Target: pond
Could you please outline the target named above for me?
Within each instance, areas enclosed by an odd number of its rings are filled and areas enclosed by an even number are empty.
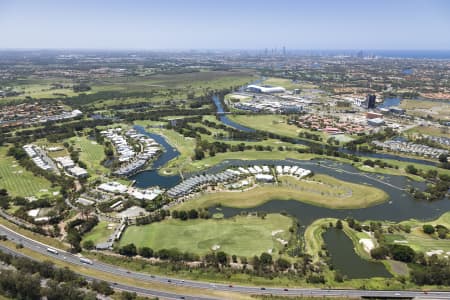
[[[385,97],[383,103],[382,103],[378,105],[377,104],[377,108],[388,108],[401,105],[400,104],[402,99],[398,97]]]
[[[369,261],[362,258],[356,254],[352,240],[341,230],[334,228],[330,228],[324,232],[323,237],[325,243],[331,259],[331,263],[336,270],[350,279],[380,277],[392,277],[385,267],[382,263]]]

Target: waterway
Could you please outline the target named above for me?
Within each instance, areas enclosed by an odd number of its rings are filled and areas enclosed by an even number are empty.
[[[217,109],[217,113],[221,122],[231,127],[244,132],[256,132],[256,130],[243,126],[229,119],[226,115],[221,102],[218,96],[213,96],[213,100]]]
[[[158,169],[165,165],[169,161],[179,156],[180,154],[177,149],[173,147],[160,135],[152,133],[146,131],[144,127],[140,126],[134,126],[134,129],[138,132],[147,136],[153,139],[162,146],[163,150],[162,154],[158,156],[156,160],[152,162],[150,169],[145,170],[138,173],[128,178],[135,181],[135,186],[141,188],[145,188],[151,186],[158,186],[167,189],[175,185],[181,181],[180,175],[168,176],[163,176],[158,173]]]
[[[310,161],[294,160],[285,160],[283,161],[230,161],[222,166],[241,165],[250,165],[255,164],[264,165],[298,165],[314,172],[331,176],[341,180],[354,183],[365,184],[381,189],[387,193],[389,197],[388,201],[381,204],[365,208],[357,209],[333,209],[316,206],[293,200],[273,200],[256,207],[250,209],[246,209],[226,207],[211,207],[209,212],[214,213],[220,211],[226,217],[231,217],[244,212],[262,211],[272,213],[276,213],[284,211],[297,218],[304,229],[315,220],[319,218],[333,217],[343,219],[347,217],[352,217],[359,220],[377,220],[400,221],[412,218],[419,219],[434,219],[450,209],[450,201],[447,199],[438,200],[432,202],[415,200],[405,189],[409,187],[413,187],[421,189],[425,188],[425,183],[412,181],[405,177],[401,176],[367,173],[360,171],[348,164],[326,160],[314,160]]]
[[[398,156],[393,154],[383,153],[373,153],[353,151],[348,149],[340,148],[339,147],[339,151],[349,154],[368,157],[376,159],[389,159],[401,161],[406,162],[423,164],[432,166],[436,166],[438,162],[435,162],[418,158],[413,158]],[[224,124],[231,127],[241,131],[248,132],[256,132],[256,130],[251,128],[246,127],[231,120],[224,114],[224,110],[222,104],[217,96],[213,96],[213,101],[216,106],[220,121]],[[307,146],[313,145],[315,143],[302,139],[295,139],[295,143]],[[396,101],[400,102],[400,98],[388,98],[393,100],[389,102],[393,107]]]
[[[425,189],[425,183],[412,181],[406,177],[402,176],[368,173],[360,171],[351,165],[330,160],[314,160],[308,161],[289,159],[284,160],[226,160],[200,173],[215,173],[232,166],[263,165],[298,165],[314,172],[328,175],[344,181],[370,185],[383,190],[389,195],[388,201],[378,205],[360,209],[332,209],[316,206],[293,200],[273,200],[256,207],[248,209],[243,209],[227,207],[212,207],[208,209],[212,213],[221,212],[226,217],[231,217],[245,212],[262,211],[269,213],[275,213],[286,212],[298,220],[302,231],[315,220],[319,218],[331,217],[343,219],[347,217],[352,217],[360,221],[369,220],[379,220],[400,221],[412,218],[424,220],[436,218],[445,212],[450,210],[450,199],[443,199],[431,202],[414,200],[405,190],[411,186],[421,189]],[[147,132],[140,126],[135,126],[136,130],[154,139],[164,148],[164,152],[153,162],[151,169],[139,173],[129,178],[135,181],[135,186],[144,188],[157,185],[163,188],[169,188],[177,184],[181,180],[180,176],[163,176],[158,173],[158,169],[179,155],[178,151],[169,144],[162,136]],[[380,276],[378,269],[364,263],[357,262],[358,256],[354,257],[354,250],[346,245],[343,237],[327,233],[326,238],[330,245],[340,245],[336,251],[332,250],[331,256],[337,259],[335,266],[349,277],[368,276]],[[357,263],[362,273],[354,273],[354,267]],[[388,158],[400,159],[394,155],[382,155]],[[348,268],[339,265],[338,261],[342,261]],[[196,173],[185,174],[186,177],[197,175]]]

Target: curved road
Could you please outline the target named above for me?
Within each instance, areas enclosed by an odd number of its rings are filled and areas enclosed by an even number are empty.
[[[85,264],[80,261],[80,257],[65,251],[58,249],[59,254],[53,254],[47,251],[48,246],[17,233],[6,227],[0,224],[0,235],[5,235],[10,240],[16,243],[21,243],[24,247],[53,258],[73,264],[122,277],[150,282],[167,284],[167,290],[170,291],[170,285],[184,286],[188,288],[206,289],[230,292],[235,292],[249,294],[266,294],[290,296],[331,296],[354,297],[388,297],[392,298],[417,297],[423,297],[437,299],[450,299],[450,291],[437,291],[425,293],[418,291],[388,291],[366,290],[334,290],[311,288],[291,288],[287,289],[270,287],[266,288],[251,286],[234,286],[222,284],[217,284],[198,281],[184,280],[173,278],[158,276],[131,271],[111,265],[95,261],[91,264]],[[215,299],[213,298],[192,296],[154,290],[132,286],[114,282],[109,283],[116,289],[124,290],[141,294],[169,299]],[[0,246],[1,249],[10,253],[15,250]],[[88,276],[84,276],[88,279],[96,279]],[[24,254],[16,253],[19,256]]]

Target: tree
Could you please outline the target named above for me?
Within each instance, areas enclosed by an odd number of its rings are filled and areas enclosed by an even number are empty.
[[[114,292],[114,291],[107,282],[94,280],[91,284],[91,288],[95,291],[101,294],[108,296],[113,294]]]
[[[342,230],[343,229],[343,225],[341,220],[338,220],[336,223],[336,227],[337,229]]]
[[[132,292],[122,291],[119,297],[120,300],[133,300],[137,299],[137,294],[134,292],[130,293]]]
[[[220,264],[225,265],[227,264],[228,260],[226,253],[222,251],[220,251],[216,253],[217,260]]]
[[[291,267],[291,263],[287,260],[281,257],[277,259],[276,264],[278,268],[282,271],[284,271],[290,268]]]
[[[347,218],[346,220],[350,228],[353,228],[355,224],[355,220],[352,218]]]
[[[71,246],[73,252],[80,252],[81,250],[80,241],[81,243],[81,236],[77,230],[73,228],[70,228],[68,231],[67,240]]]
[[[413,249],[408,246],[404,245],[393,244],[395,245],[389,245],[391,255],[394,260],[402,261],[407,263],[412,262],[415,256],[415,253]]]
[[[191,209],[190,211],[189,209],[188,215],[189,219],[196,219],[198,218],[198,214],[197,210],[193,209]]]
[[[370,252],[372,258],[377,259],[384,259],[389,253],[389,249],[386,248],[386,247],[380,246],[382,247],[373,248]]]
[[[201,148],[196,148],[195,150],[195,154],[194,159],[196,160],[200,160],[204,158],[205,156],[205,155]]]
[[[424,223],[423,228],[424,233],[429,234],[433,234],[435,232],[435,228],[431,225],[427,224],[425,224]]]
[[[119,254],[131,257],[131,256],[135,256],[137,255],[137,251],[136,246],[132,243],[131,243],[124,246],[119,249]]]
[[[188,219],[188,215],[186,211],[179,211],[178,215],[181,220],[186,220]]]
[[[272,263],[272,257],[269,253],[265,253],[265,252],[261,254],[260,259],[261,264],[265,266],[273,264]]]
[[[439,156],[438,158],[441,163],[447,163],[448,161],[447,154],[444,153],[440,155]]]
[[[150,258],[153,257],[154,253],[153,249],[149,247],[143,247],[139,249],[139,255],[146,258]]]
[[[405,169],[405,170],[407,173],[417,175],[418,173],[418,169],[413,165],[407,165]]]
[[[87,250],[91,250],[95,248],[95,245],[93,241],[91,240],[86,240],[85,242],[84,240],[82,247]]]

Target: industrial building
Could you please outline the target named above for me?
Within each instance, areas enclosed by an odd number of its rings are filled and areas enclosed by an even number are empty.
[[[254,85],[249,85],[248,87],[247,85],[247,90],[251,92],[260,93],[282,93],[286,92],[285,88],[281,87],[262,86]]]

